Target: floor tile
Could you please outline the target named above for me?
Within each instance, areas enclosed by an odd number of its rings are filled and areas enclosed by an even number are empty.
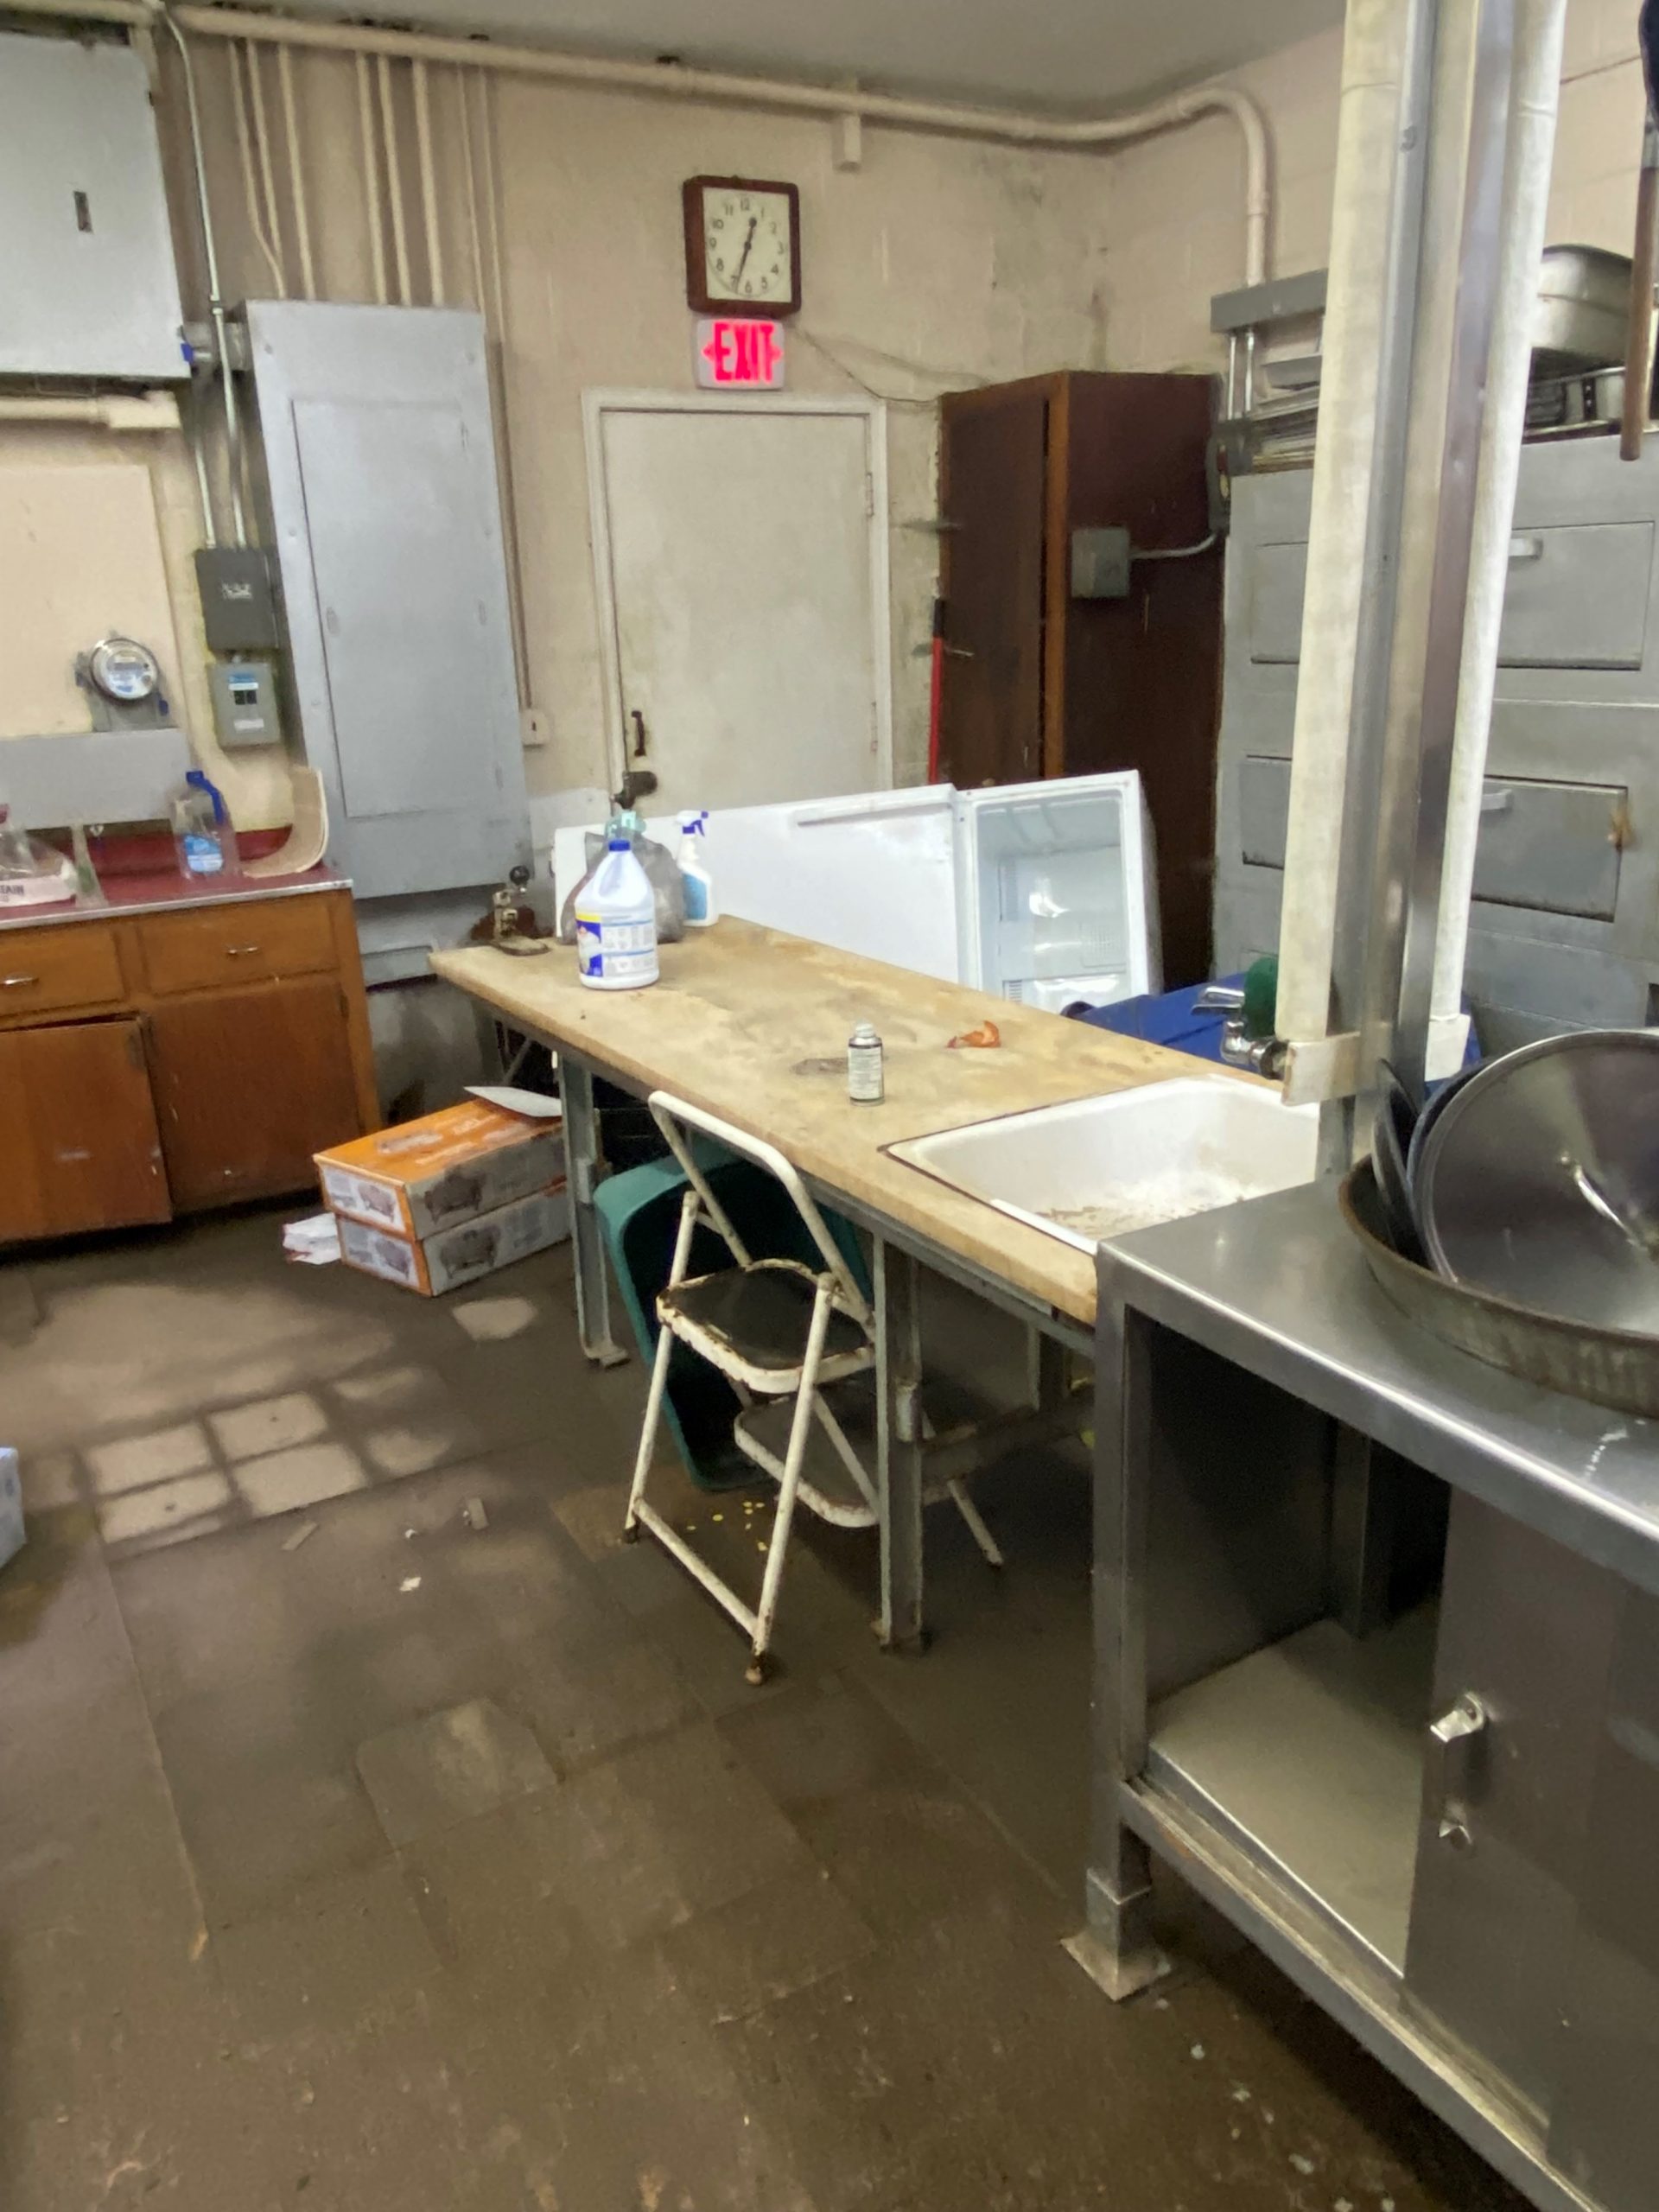
[[[208,1424],[222,1456],[231,1461],[240,1461],[308,1443],[324,1434],[329,1425],[328,1413],[318,1397],[310,1392],[294,1392],[216,1411],[208,1415]]]
[[[213,1936],[209,1955],[242,2034],[274,2040],[302,2028],[344,2026],[379,2018],[439,1972],[438,1961],[395,1860],[390,1859],[312,1884],[290,1903],[236,1921]]]
[[[99,1524],[105,1542],[114,1546],[197,1523],[233,1505],[234,1495],[228,1478],[214,1471],[183,1477],[104,1500],[98,1509]]]
[[[478,1700],[370,1739],[358,1749],[357,1768],[389,1843],[397,1847],[489,1811],[508,1800],[552,1786],[556,1777],[543,1751],[528,1730],[486,1700]]]
[[[237,1488],[256,1516],[266,1517],[314,1505],[366,1486],[369,1477],[361,1459],[344,1444],[328,1442],[302,1446],[239,1463],[234,1470]]]
[[[89,1448],[85,1454],[97,1495],[105,1497],[193,1474],[214,1465],[214,1455],[208,1433],[201,1422],[192,1421],[119,1439]]]

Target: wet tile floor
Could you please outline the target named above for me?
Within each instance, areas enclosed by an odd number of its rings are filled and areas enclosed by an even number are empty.
[[[32,1541],[0,1578],[0,2194],[6,2212],[1514,2212],[1519,2201],[1268,1967],[1171,1884],[1165,1903],[1177,1971],[1154,1994],[1111,2008],[1060,1948],[1078,1917],[1086,1779],[1088,1484],[1078,1459],[1007,1462],[976,1487],[1010,1563],[993,1575],[950,1511],[929,1516],[934,1649],[920,1661],[886,1658],[871,1639],[874,1540],[808,1529],[786,1579],[778,1680],[750,1690],[735,1634],[657,1550],[616,1541],[643,1381],[638,1366],[598,1374],[575,1351],[566,1253],[546,1255],[456,1301],[426,1303],[345,1271],[285,1266],[272,1212],[10,1264],[0,1276],[0,1423],[23,1452]],[[668,1480],[674,1510],[758,1579],[766,1496],[702,1497]],[[943,1301],[930,1321],[946,1360],[987,1323]]]

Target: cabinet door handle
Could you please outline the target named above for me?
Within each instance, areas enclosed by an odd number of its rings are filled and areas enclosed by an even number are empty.
[[[226,948],[226,957],[233,958],[257,954],[262,948],[257,942],[231,945]]]
[[[0,988],[9,989],[37,986],[41,979],[36,974],[15,974],[0,978]]]
[[[1511,563],[1541,561],[1545,551],[1545,543],[1541,535],[1520,534],[1512,537],[1510,542],[1509,558]]]
[[[1491,1714],[1480,1698],[1466,1692],[1444,1713],[1429,1725],[1429,1751],[1433,1797],[1439,1806],[1437,1830],[1439,1839],[1458,1851],[1471,1848],[1473,1840],[1467,1821],[1466,1802],[1477,1745],[1490,1726]]]

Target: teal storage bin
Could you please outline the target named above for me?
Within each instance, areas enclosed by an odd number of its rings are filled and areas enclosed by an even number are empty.
[[[687,1178],[672,1155],[607,1177],[595,1190],[595,1205],[613,1274],[642,1360],[653,1360],[657,1344],[656,1298],[667,1281]],[[664,1418],[690,1476],[701,1488],[720,1490],[753,1485],[757,1470],[731,1440],[739,1400],[724,1376],[681,1344],[671,1355]],[[821,1261],[791,1202],[772,1177],[707,1139],[696,1138],[693,1155],[753,1257],[794,1257],[817,1268]],[[855,1230],[847,1218],[824,1206],[824,1223],[868,1297],[868,1269]],[[688,1273],[695,1277],[730,1264],[730,1254],[719,1235],[701,1224],[695,1235]]]

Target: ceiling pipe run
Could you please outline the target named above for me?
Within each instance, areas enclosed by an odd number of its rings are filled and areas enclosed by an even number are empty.
[[[576,54],[365,25],[299,20],[236,10],[185,5],[168,10],[173,22],[194,35],[441,64],[684,100],[859,118],[865,123],[1050,148],[1094,150],[1177,128],[1214,112],[1230,117],[1241,132],[1246,158],[1244,283],[1259,283],[1267,276],[1270,208],[1269,159],[1266,122],[1257,104],[1236,87],[1211,83],[1177,92],[1141,109],[1097,119],[1073,120],[671,65]],[[143,0],[8,0],[8,12],[142,26],[154,18]]]

